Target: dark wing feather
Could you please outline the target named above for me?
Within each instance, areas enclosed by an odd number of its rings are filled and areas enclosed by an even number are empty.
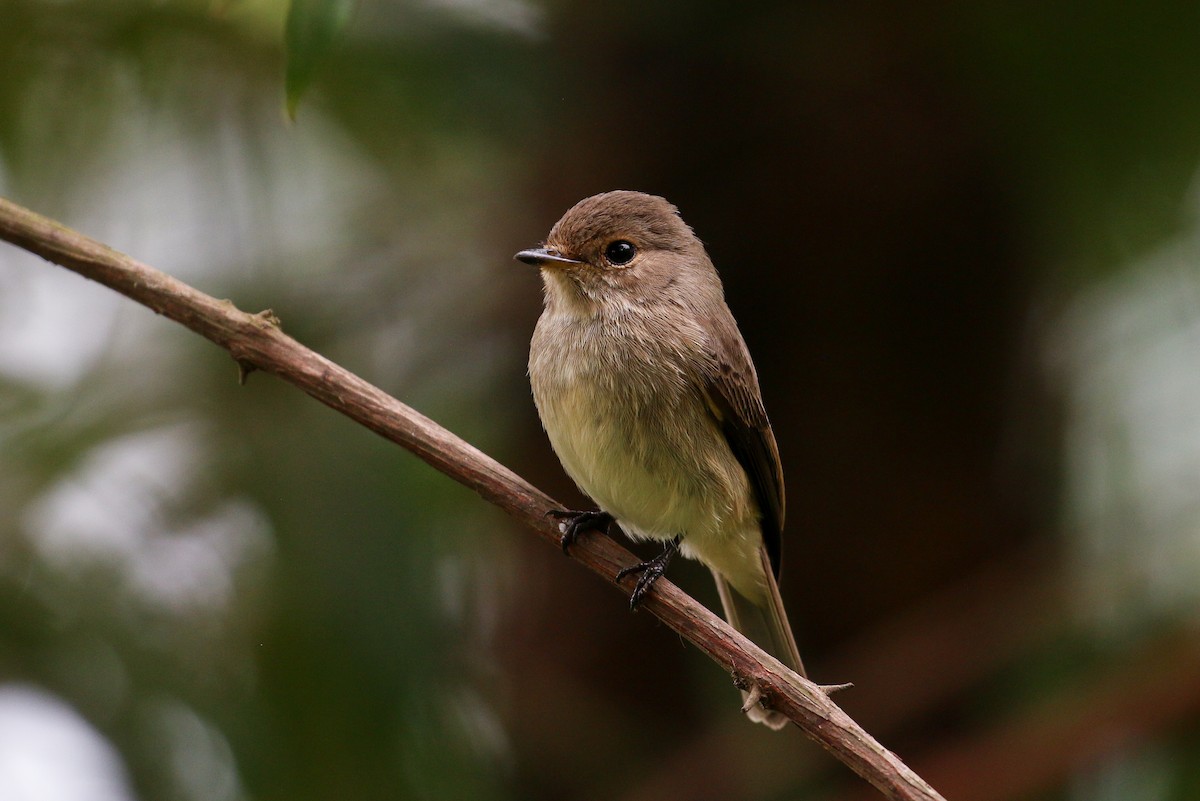
[[[732,451],[747,473],[762,515],[762,537],[776,578],[780,570],[782,529],[785,515],[785,493],[778,448],[762,402],[756,374],[747,349],[731,318],[727,324],[709,327],[718,332],[711,346],[713,360],[705,389],[708,406],[719,424]]]

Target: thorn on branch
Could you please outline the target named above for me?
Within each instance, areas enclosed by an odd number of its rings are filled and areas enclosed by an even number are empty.
[[[240,386],[245,386],[249,375],[259,368],[247,361],[239,360],[235,359],[238,366],[238,382]]]
[[[749,713],[753,708],[758,707],[769,712],[773,709],[769,695],[759,683],[753,679],[741,675],[736,672],[731,673],[735,687],[742,692],[744,701],[741,708],[743,714]]]
[[[828,685],[818,685],[819,688],[827,697],[835,693],[850,689],[854,687],[854,685],[851,681],[846,683]]]
[[[251,316],[262,323],[278,330],[282,331],[282,323],[280,318],[273,310],[268,308],[263,310]]]
[[[756,706],[761,704],[764,709],[770,709],[767,701],[767,697],[759,684],[753,682],[749,687],[744,689],[747,694],[741,709],[742,713],[747,713]]]
[[[281,319],[276,315],[272,309],[265,309],[255,314],[249,315],[250,319],[257,327],[262,328],[270,327],[282,331]],[[246,360],[235,358],[239,372],[238,381],[241,386],[245,385],[250,374],[258,370],[257,366]],[[224,301],[233,308],[237,308],[229,299]]]

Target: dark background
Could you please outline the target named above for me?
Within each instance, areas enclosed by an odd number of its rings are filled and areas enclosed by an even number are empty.
[[[620,187],[667,196],[708,245],[756,362],[789,485],[782,588],[810,671],[820,683],[855,682],[836,701],[950,799],[1174,800],[1200,796],[1200,231],[1195,177],[1200,152],[1200,7],[1187,3],[688,3],[364,2],[290,124],[283,113],[282,2],[0,2],[0,192],[247,309],[274,308],[286,331],[458,432],[570,506],[585,503],[562,473],[540,430],[524,376],[526,345],[540,307],[540,279],[510,254],[536,244],[576,199]],[[743,721],[727,675],[647,615],[630,615],[621,596],[443,476],[266,375],[239,388],[230,358],[198,338],[79,278],[8,248],[0,250],[0,798],[38,801],[394,799],[859,799],[874,793],[794,729],[775,734]],[[704,569],[677,563],[671,577],[709,605],[717,601]]]

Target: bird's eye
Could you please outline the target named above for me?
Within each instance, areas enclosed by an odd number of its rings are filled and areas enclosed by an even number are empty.
[[[607,261],[612,264],[618,266],[622,266],[627,264],[633,259],[637,252],[636,247],[631,243],[625,240],[617,240],[610,243],[606,248],[604,254]]]

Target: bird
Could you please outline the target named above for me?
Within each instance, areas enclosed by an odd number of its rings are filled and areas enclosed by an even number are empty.
[[[786,495],[778,447],[763,404],[755,366],[725,298],[722,282],[703,244],[670,202],[656,195],[620,190],[590,196],[573,205],[553,227],[542,246],[517,252],[515,260],[540,268],[545,305],[531,338],[528,372],[535,405],[551,445],[571,480],[599,506],[595,511],[558,510],[564,551],[586,530],[607,530],[614,521],[633,540],[663,543],[661,554],[619,572],[617,580],[637,574],[629,605],[635,609],[678,553],[710,568],[728,622],[801,676],[807,676],[778,588]],[[775,730],[787,725],[788,718],[764,705],[754,690],[743,690],[746,716]]]

